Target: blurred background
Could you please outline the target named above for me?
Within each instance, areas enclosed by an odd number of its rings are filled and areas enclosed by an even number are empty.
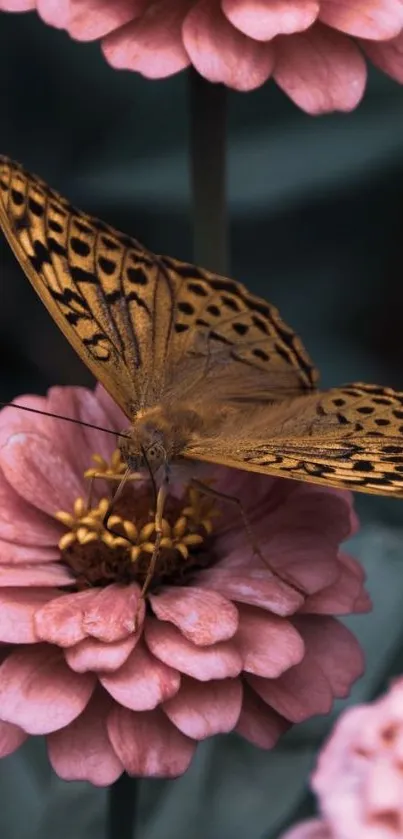
[[[403,389],[402,313],[403,309],[403,88],[373,70],[363,104],[352,114],[313,118],[303,114],[271,83],[248,95],[229,92],[229,193],[231,232],[231,275],[278,306],[285,320],[297,330],[321,371],[324,387],[361,379]],[[35,15],[0,15],[1,152],[19,160],[80,206],[146,243],[152,250],[192,260],[188,138],[189,88],[187,74],[153,83],[130,73],[113,71],[104,61],[97,44],[76,44],[61,32],[46,27]],[[177,782],[141,781],[136,837],[143,839],[180,839],[191,834],[194,839],[275,839],[286,825],[314,811],[306,780],[321,742],[344,703],[339,703],[332,717],[321,717],[290,732],[273,752],[264,753],[235,737],[220,737],[201,745],[189,772]],[[350,546],[365,566],[375,607],[374,614],[347,620],[366,650],[367,670],[347,702],[366,701],[381,692],[394,674],[403,671],[403,501],[361,496],[356,500],[363,527]],[[60,782],[50,771],[43,742],[37,737],[0,764],[0,835],[6,839],[54,839],[104,839],[107,792],[85,784]],[[0,242],[0,398],[4,401],[24,392],[44,392],[50,384],[87,384],[92,379],[44,309],[2,238]]]

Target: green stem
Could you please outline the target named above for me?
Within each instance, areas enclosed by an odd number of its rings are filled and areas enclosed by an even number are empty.
[[[136,808],[138,796],[138,779],[130,777],[124,772],[109,789],[108,796],[107,829],[106,835],[108,839],[134,839],[135,835],[136,818]]]
[[[193,247],[194,261],[201,266],[225,274],[229,273],[228,244],[228,229],[226,183],[226,104],[227,92],[224,86],[208,82],[192,68],[189,72],[190,98],[190,168],[193,204]]]

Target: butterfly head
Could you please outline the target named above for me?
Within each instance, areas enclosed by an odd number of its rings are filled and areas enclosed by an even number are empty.
[[[118,445],[122,459],[132,471],[146,470],[154,475],[170,458],[172,454],[172,447],[170,443],[169,427],[164,419],[160,410],[155,408],[138,412],[130,428],[122,433],[119,438]]]
[[[122,458],[132,472],[136,472],[144,470],[150,471],[154,475],[167,461],[167,452],[160,434],[156,429],[155,433],[142,439],[134,429],[128,429],[119,436],[118,443],[118,447]]]
[[[177,460],[192,434],[200,421],[196,412],[182,406],[176,406],[175,411],[162,405],[157,405],[140,411],[135,416],[131,427],[120,435],[118,445],[122,459],[132,471],[146,470],[154,475],[162,467],[166,467],[168,463]]]

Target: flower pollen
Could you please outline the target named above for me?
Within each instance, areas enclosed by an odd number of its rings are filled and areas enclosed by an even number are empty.
[[[119,451],[114,451],[110,463],[97,454],[91,456],[96,466],[85,471],[83,476],[91,480],[88,502],[81,497],[76,498],[72,512],[58,511],[54,517],[68,529],[57,543],[64,561],[76,578],[74,590],[80,590],[93,586],[105,586],[115,582],[128,585],[134,581],[142,585],[146,579],[151,557],[155,547],[156,534],[154,504],[150,487],[138,474],[130,476],[116,502],[110,497],[103,496],[96,505],[91,504],[92,483],[96,479],[121,480],[126,468],[120,457]],[[188,487],[181,499],[171,495],[167,498],[162,526],[162,537],[154,575],[150,587],[151,591],[165,582],[178,583],[188,582],[190,573],[211,564],[214,559],[211,536],[213,529],[212,519],[219,514],[212,497],[204,495],[192,487]],[[141,482],[133,492],[133,479]]]

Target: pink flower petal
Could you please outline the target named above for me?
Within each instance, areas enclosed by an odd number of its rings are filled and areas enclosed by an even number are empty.
[[[270,526],[266,525],[265,544],[261,546],[264,555],[266,554],[271,566],[281,579],[309,593],[318,591],[338,578],[340,571],[337,559],[337,554],[340,543],[350,535],[350,500],[348,494],[325,493],[315,487],[308,492],[302,490],[302,486],[293,492],[277,509],[269,520]],[[288,40],[294,42],[294,38],[305,38],[309,35],[291,36]],[[282,43],[284,39],[277,39],[276,43]]]
[[[374,839],[390,839],[401,835],[402,798],[401,745],[403,737],[402,689],[398,682],[398,697],[395,693],[396,687],[375,702],[349,709],[342,714],[320,753],[317,765],[311,779],[312,787],[320,798],[320,807],[334,831],[334,836],[370,837]],[[389,705],[394,695],[399,700],[396,709]]]
[[[113,704],[102,692],[97,692],[92,698],[83,712],[72,722],[64,728],[48,735],[47,740],[49,758],[52,766],[58,776],[65,780],[82,780],[87,781],[97,786],[106,786],[114,782],[123,773],[123,766],[114,751],[107,733],[107,718]]]
[[[17,726],[7,722],[0,721],[0,757],[5,757],[18,749],[27,738],[27,733]]]
[[[187,52],[193,64],[200,74],[212,82],[220,82],[241,91],[247,91],[261,86],[271,75],[273,67],[273,53],[270,45],[251,40],[232,25],[222,12],[215,0],[198,0],[186,17],[183,26],[183,41]]]
[[[201,740],[219,733],[226,733],[232,731],[236,724],[240,713],[242,701],[242,686],[240,680],[236,679],[201,683],[185,677],[183,678],[179,692],[171,699],[164,703],[163,710],[174,725],[184,734],[196,740]]]
[[[373,610],[373,605],[371,600],[369,596],[366,592],[362,592],[360,597],[355,601],[354,608],[354,613],[357,614],[363,613],[364,614],[369,612]]]
[[[313,788],[319,795],[329,787],[329,781],[334,781],[341,762],[348,769],[352,763],[363,768],[370,766],[366,758],[374,759],[378,753],[383,755],[386,747],[386,751],[393,754],[393,742],[395,735],[393,731],[391,741],[386,743],[383,734],[391,722],[401,724],[401,715],[398,721],[393,714],[391,721],[389,701],[393,692],[393,686],[392,691],[383,695],[378,699],[370,703],[347,708],[338,718],[331,734],[320,753],[317,765],[311,777]]]
[[[80,592],[61,595],[37,611],[35,615],[35,630],[39,639],[64,647],[73,646],[86,637],[86,632],[83,626],[83,615],[87,607],[97,597],[97,589],[91,589]]]
[[[304,655],[305,648],[304,643],[299,633],[290,622],[276,616],[270,615],[252,607],[243,606],[240,611],[240,624],[236,639],[237,645],[243,659],[243,670],[267,678],[276,678],[283,672],[301,661]]]
[[[302,613],[339,615],[348,614],[358,611],[362,612],[371,610],[372,603],[363,586],[362,577],[357,574],[356,567],[351,564],[351,558],[343,559],[348,555],[339,554],[340,577],[334,583],[320,591],[308,597],[298,612]]]
[[[14,723],[30,734],[46,734],[68,725],[73,720],[83,711],[93,691],[95,679],[91,674],[77,675],[70,670],[64,660],[61,652],[57,648],[46,645],[37,645],[27,649],[21,648],[11,653],[0,667],[0,718],[5,721]]]
[[[70,4],[71,0],[37,0],[37,9],[43,20],[48,24],[58,28],[64,28],[68,20],[70,12]]]
[[[111,743],[117,756],[121,761],[127,773],[133,776],[148,777],[177,777],[184,773],[189,766],[197,744],[185,736],[173,725],[169,721],[159,708],[150,712],[136,713],[115,705],[109,716],[108,723],[108,731]]]
[[[363,653],[355,637],[345,625],[331,617],[297,616],[292,620],[305,642],[306,648],[326,677],[331,687],[332,692],[335,697],[343,697],[347,696],[353,682],[364,673],[364,660]]]
[[[384,758],[375,763],[368,775],[363,796],[363,803],[368,815],[369,822],[384,824],[390,836],[394,838],[398,834],[392,826],[393,833],[389,831],[394,822],[396,826],[402,812],[402,795],[403,789],[401,773],[393,763]]]
[[[62,457],[51,441],[36,433],[15,433],[10,436],[7,443],[3,444],[0,450],[0,464],[6,478],[16,492],[29,503],[52,516],[58,510],[72,510],[76,498],[83,494],[83,485],[72,469],[67,460]]]
[[[112,584],[102,589],[98,589],[96,594],[83,611],[83,626],[85,633],[97,639],[108,643],[122,640],[135,631],[136,625],[141,627],[144,619],[144,601],[140,599],[140,590],[137,584],[127,586]]]
[[[256,676],[245,676],[248,682],[252,688],[262,699],[282,716],[294,723],[301,722],[316,714],[328,713],[331,709],[333,697],[328,682],[321,669],[312,657],[306,655],[303,661],[284,673],[278,678],[274,680],[263,679]]]
[[[198,585],[204,589],[212,588],[228,599],[256,606],[282,616],[294,614],[297,609],[303,605],[304,596],[272,574],[269,570],[247,568],[234,570],[223,568],[218,565],[208,570],[201,572],[198,576]]]
[[[37,643],[37,638],[34,626],[34,615],[36,610],[55,596],[55,592],[44,589],[27,589],[5,588],[0,590],[0,641],[19,644]]]
[[[214,679],[234,678],[242,671],[242,659],[233,641],[220,642],[209,648],[197,647],[187,639],[174,627],[167,623],[163,625],[155,619],[148,618],[145,623],[145,639],[148,647],[155,656],[169,666],[200,681],[207,681]]]
[[[62,452],[68,451],[68,458],[80,474],[92,464],[92,454],[96,453],[101,455],[108,462],[117,446],[117,434],[128,425],[128,421],[115,405],[115,413],[109,412],[99,398],[102,389],[98,388],[94,391],[83,387],[53,387],[48,392],[48,409],[58,413],[71,416],[73,411],[73,416],[79,420],[100,427],[100,429],[91,428],[65,423],[65,434],[62,440]],[[101,487],[100,495],[111,489],[111,484],[98,479],[94,487],[94,491]],[[80,437],[77,439],[77,428],[81,429]],[[110,429],[114,434],[108,434],[103,429]],[[60,439],[60,431],[58,426],[58,439]],[[113,9],[117,6],[114,2]]]
[[[364,583],[366,579],[366,573],[364,567],[352,556],[344,551],[339,551],[338,555],[338,559],[340,563],[351,571],[358,580],[362,583]]]
[[[24,545],[47,546],[55,546],[63,532],[63,527],[56,520],[49,517],[25,501],[11,486],[0,469],[0,538]]]
[[[18,544],[0,539],[0,564],[5,565],[17,565],[42,564],[46,562],[60,561],[60,551],[57,547],[39,546],[30,546]]]
[[[26,434],[37,433],[40,437],[53,443],[61,455],[65,455],[67,460],[72,460],[76,466],[77,453],[82,451],[82,427],[47,415],[47,413],[55,413],[75,419],[80,419],[75,409],[79,388],[69,387],[56,387],[50,389],[46,397],[42,397],[30,395],[21,395],[13,402],[13,406],[8,406],[0,412],[0,448],[7,442],[11,434]],[[29,411],[19,410],[19,405],[31,409]],[[38,411],[37,414],[30,411]]]
[[[222,0],[221,5],[224,13],[232,24],[246,35],[259,41],[268,41],[280,34],[289,34],[304,30],[311,26],[317,18],[319,10],[319,0],[270,0],[269,4],[267,0]]]
[[[93,465],[92,454],[97,452],[109,460],[115,447],[115,440],[109,434],[74,423],[48,418],[46,432],[58,449],[60,453],[71,465],[75,473],[81,476],[86,469]],[[72,387],[53,387],[48,391],[45,409],[50,412],[71,418],[78,421],[82,421],[109,428],[109,423],[104,411],[98,403],[94,393],[86,388]],[[103,481],[97,481],[94,488],[98,491],[101,485],[100,496],[107,488]]]
[[[398,0],[321,0],[319,17],[322,22],[349,35],[378,40],[385,40],[395,37],[403,27],[403,7]]]
[[[363,40],[359,42],[363,49],[374,65],[402,84],[403,82],[403,31],[395,38],[387,42],[365,41]]]
[[[7,12],[24,12],[32,10],[36,8],[36,0],[0,0],[0,10]]]
[[[0,448],[6,443],[11,433],[27,432],[36,431],[41,435],[51,439],[52,435],[51,430],[53,426],[49,424],[55,422],[39,412],[46,411],[47,403],[46,397],[29,394],[23,394],[14,400],[10,405],[6,405],[0,412]],[[24,406],[30,409],[30,411],[20,410],[19,406]]]
[[[114,68],[134,70],[149,78],[162,78],[167,77],[187,67],[189,63],[189,59],[184,48],[182,40],[181,29],[183,18],[189,5],[189,0],[177,0],[173,3],[169,0],[155,0],[147,9],[138,21],[131,22],[105,37],[102,43],[102,49],[107,60]]]
[[[235,473],[236,481],[217,480],[216,487],[225,492],[237,495],[242,502],[256,540],[271,567],[283,579],[289,580],[291,584],[309,591],[317,590],[330,583],[338,574],[336,555],[340,542],[352,534],[357,521],[352,508],[352,494],[347,491],[289,481],[285,482],[254,474],[252,486],[250,476],[222,467],[221,473]],[[226,514],[225,522],[220,521],[220,528],[217,534],[217,542],[221,556],[220,568],[231,569],[250,567],[262,569],[263,561],[251,556],[251,548],[238,517]],[[320,518],[321,524],[320,530],[313,523]]]
[[[364,92],[366,81],[366,67],[364,59],[352,40],[333,30],[328,29],[316,23],[308,32],[289,36],[280,36],[276,42],[276,59],[274,77],[279,86],[297,105],[310,114],[320,114],[336,110],[349,111],[355,108],[361,99]]]
[[[223,493],[238,498],[242,504],[248,519],[258,539],[262,536],[267,535],[267,520],[299,489],[300,484],[293,480],[279,482],[278,479],[265,475],[247,473],[243,470],[221,467],[214,468],[209,465],[209,476],[214,478],[214,488]],[[220,541],[222,530],[225,534],[225,554],[234,549],[239,549],[240,535],[243,535],[243,544],[248,547],[248,553],[251,554],[251,547],[239,518],[239,510],[236,505],[228,503],[225,507],[225,521],[220,520]],[[241,565],[246,561],[241,557]]]
[[[78,40],[85,41],[96,40],[140,16],[147,6],[147,0],[111,0],[76,0],[70,0],[71,6],[70,18],[67,26],[70,36]]]
[[[149,599],[154,613],[161,621],[170,621],[181,631],[184,636],[198,646],[206,646],[230,639],[236,632],[238,625],[238,612],[236,607],[228,600],[213,591],[208,591],[194,587],[172,587],[167,588],[158,595],[150,595]]]
[[[235,731],[250,742],[261,748],[268,749],[273,748],[276,744],[280,736],[290,727],[290,723],[265,704],[261,698],[246,684],[244,687],[244,694],[241,713]]]
[[[100,677],[100,682],[115,700],[122,705],[134,711],[146,711],[151,710],[164,701],[172,696],[178,691],[180,684],[180,674],[175,670],[167,666],[157,659],[150,655],[143,645],[139,643],[118,671]]]
[[[280,835],[279,839],[336,839],[336,838],[330,826],[324,820],[318,819],[310,819],[302,822],[295,826],[285,833]]]
[[[65,658],[70,667],[77,673],[83,673],[89,671],[113,672],[122,666],[134,648],[138,640],[139,636],[134,634],[125,639],[117,642],[106,644],[93,638],[86,638],[76,645],[65,650]]]
[[[96,452],[108,460],[116,446],[116,439],[105,432],[41,414],[37,415],[7,407],[0,414],[0,447],[9,439],[11,429],[13,433],[29,433],[36,432],[50,441],[61,457],[72,466],[74,472],[80,476],[92,464],[91,455]],[[103,408],[94,392],[86,388],[74,387],[52,387],[48,392],[46,397],[18,396],[18,404],[67,417],[77,421],[87,422],[106,428],[120,430],[120,426],[111,425],[107,411]],[[110,489],[104,481],[96,481],[94,495],[99,491],[100,495]]]
[[[378,731],[380,730],[382,744],[388,748],[387,741],[385,744],[385,718],[384,713],[386,713],[390,721],[397,722],[401,730],[395,733],[394,740],[394,751],[399,760],[403,746],[402,738],[403,732],[403,677],[399,676],[392,681],[389,691],[377,701],[375,708],[375,703],[369,706],[373,710],[374,716],[378,718]],[[362,726],[360,734],[365,736],[367,733]],[[379,708],[382,701],[382,709]],[[379,710],[381,710],[382,714],[378,714]]]
[[[33,587],[38,586],[53,587],[71,584],[72,577],[68,570],[60,563],[46,563],[42,564],[13,566],[0,565],[0,587],[11,587],[16,586],[23,587],[28,586]]]

